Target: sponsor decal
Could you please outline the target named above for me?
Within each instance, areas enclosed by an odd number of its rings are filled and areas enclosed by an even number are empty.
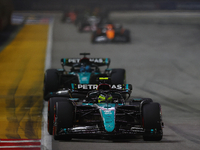
[[[98,86],[99,85],[93,84],[78,84],[77,88],[79,89],[83,89],[88,90],[86,89],[92,90],[96,90]]]
[[[106,110],[105,109],[104,114],[108,115],[109,113],[111,116],[112,112],[107,110]],[[110,116],[109,115],[109,117],[110,117]]]
[[[104,61],[104,59],[100,58],[90,58],[90,62],[99,63],[103,63]]]
[[[108,80],[110,78],[106,77],[100,77],[99,80]]]
[[[72,89],[76,89],[91,90],[97,90],[98,86],[97,84],[73,84],[71,85],[75,88]],[[117,84],[115,85],[111,85],[111,89],[118,89],[121,90],[119,89],[124,89],[124,85],[122,84]]]
[[[105,58],[91,58],[89,59],[90,62],[94,62],[94,63],[105,63],[105,61],[108,61],[108,59],[105,59]],[[69,58],[69,59],[63,59],[63,61],[68,61],[68,63],[79,63],[80,60],[79,58]],[[107,62],[106,63],[107,63]],[[64,63],[65,64],[65,63]]]
[[[104,36],[100,36],[98,37],[97,37],[95,41],[100,42],[106,41],[108,39]]]
[[[87,81],[89,79],[86,77],[82,77],[82,79],[81,77],[82,81]]]
[[[78,63],[80,59],[68,59],[68,63]]]
[[[81,84],[89,84],[89,80],[90,80],[91,73],[85,72],[81,73],[78,73],[79,81]]]
[[[98,104],[98,107],[100,111],[103,121],[105,129],[107,132],[112,132],[114,130],[115,126],[115,104],[111,104],[102,103]]]
[[[111,85],[111,89],[123,89],[122,84],[117,84],[119,85]]]

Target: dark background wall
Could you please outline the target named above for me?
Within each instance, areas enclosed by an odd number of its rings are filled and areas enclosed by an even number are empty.
[[[13,9],[12,1],[10,0],[0,0],[0,31],[1,31],[11,24],[11,17]]]
[[[107,9],[112,10],[200,10],[200,0],[13,0],[13,3],[16,11],[17,10],[24,11],[22,10],[29,11],[35,10],[44,11],[60,11],[68,9],[73,7],[73,8],[94,7],[98,7]]]

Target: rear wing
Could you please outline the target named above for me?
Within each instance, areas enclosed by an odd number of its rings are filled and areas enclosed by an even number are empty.
[[[81,94],[77,96],[79,96],[79,98],[82,94],[82,97],[86,97],[85,96],[88,92],[95,91],[95,90],[98,91],[97,88],[98,90],[98,84],[78,84],[72,83],[71,86],[71,88],[67,90],[63,90],[55,92],[51,92],[44,98],[49,99],[52,97],[66,97],[70,98],[74,97],[73,92],[76,96],[76,94]],[[130,84],[110,84],[111,89],[108,91],[114,92],[118,92],[122,94],[128,94],[130,98],[130,95],[132,91],[132,85]],[[75,99],[73,100],[77,100],[79,99]]]
[[[128,93],[128,97],[126,97],[126,101],[129,98],[132,92],[132,85],[130,84],[109,84],[111,88],[109,90],[107,89],[103,90],[101,89],[102,92],[114,92],[119,93],[123,95],[127,95]],[[70,91],[73,93],[77,93],[82,94],[80,93],[85,94],[83,93],[87,94],[89,92],[96,92],[94,91],[98,92],[99,91],[98,89],[99,85],[97,84],[73,84],[72,82],[71,86],[72,90]]]
[[[88,58],[90,63],[93,64],[94,64],[98,66],[105,66],[109,67],[110,63],[110,59],[108,58]],[[80,58],[62,58],[61,61],[61,65],[64,66],[73,66],[75,64],[80,63],[78,62],[82,59]]]
[[[97,84],[78,84],[72,83],[71,86],[73,92],[74,90],[81,91],[86,91],[97,90],[99,85]],[[109,84],[111,88],[110,90],[121,91],[127,91],[125,92],[129,91],[132,91],[132,85],[130,84]]]

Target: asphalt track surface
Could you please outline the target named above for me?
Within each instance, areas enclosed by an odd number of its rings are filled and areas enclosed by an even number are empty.
[[[127,44],[90,44],[91,33],[78,33],[76,28],[73,24],[61,23],[61,15],[57,15],[55,19],[53,33],[52,62],[52,68],[60,68],[60,59],[63,57],[69,58],[78,57],[80,52],[90,52],[92,57],[107,57],[111,58],[111,68],[126,68],[127,83],[133,84],[133,97],[151,97],[155,102],[159,102],[162,106],[163,120],[165,124],[163,139],[159,142],[149,142],[143,141],[141,137],[136,137],[132,139],[109,140],[93,139],[73,139],[69,142],[65,141],[52,141],[52,150],[61,150],[65,149],[76,150],[80,149],[83,150],[130,150],[161,150],[199,150],[200,144],[200,68],[200,41],[200,23],[188,21],[186,20],[193,18],[189,15],[184,16],[164,14],[155,14],[149,17],[147,13],[142,16],[142,20],[134,18],[130,13],[113,13],[110,18],[117,23],[122,23],[125,28],[130,29],[131,33],[131,43]],[[173,21],[168,20],[173,16]]]

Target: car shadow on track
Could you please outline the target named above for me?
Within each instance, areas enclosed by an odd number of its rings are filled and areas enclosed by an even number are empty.
[[[74,143],[78,142],[85,143],[179,143],[183,141],[177,140],[169,140],[169,139],[165,137],[160,141],[144,141],[142,138],[142,136],[134,136],[130,138],[122,138],[124,139],[120,138],[110,139],[94,138],[80,138],[82,139],[78,138],[73,138],[71,141],[61,140],[58,142],[69,142]]]

